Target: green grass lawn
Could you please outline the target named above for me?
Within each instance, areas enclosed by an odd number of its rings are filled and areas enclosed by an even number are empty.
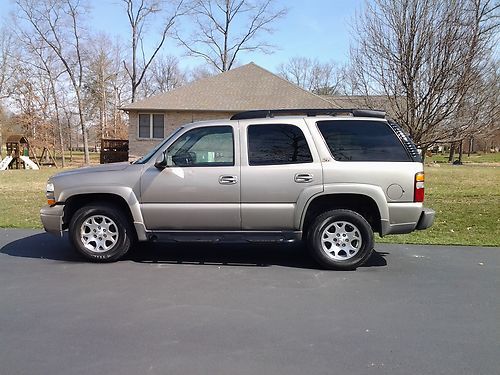
[[[21,228],[41,228],[41,223],[39,217],[39,211],[42,206],[46,204],[45,191],[47,179],[52,175],[62,170],[54,168],[46,168],[39,170],[14,170],[0,171],[0,227]]]
[[[444,244],[500,246],[500,167],[488,165],[473,165],[453,166],[444,164],[426,165],[426,205],[436,210],[437,214],[434,226],[427,230],[404,235],[388,236],[377,240],[381,242],[430,244]],[[60,171],[54,168],[46,168],[39,171],[23,170],[0,171],[0,227],[23,228],[40,228],[39,210],[45,203],[44,193],[46,181],[51,175]]]
[[[377,240],[381,242],[402,243],[474,245],[495,246],[500,246],[500,167],[481,165],[470,165],[456,166],[439,164],[425,167],[426,177],[426,192],[425,205],[432,208],[436,211],[436,218],[433,226],[427,230],[414,232],[410,234],[388,236]]]

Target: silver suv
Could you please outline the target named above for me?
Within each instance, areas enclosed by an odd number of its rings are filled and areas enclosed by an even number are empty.
[[[129,250],[135,241],[202,241],[289,242],[305,240],[313,256],[324,268],[352,269],[363,264],[371,255],[374,245],[374,232],[384,235],[409,232],[430,227],[434,219],[434,211],[424,208],[424,177],[422,160],[415,146],[398,125],[386,117],[385,112],[368,110],[266,110],[245,112],[234,115],[231,119],[192,123],[179,128],[150,152],[135,162],[111,164],[59,173],[48,180],[46,192],[48,203],[41,211],[41,219],[46,231],[59,234],[66,229],[75,248],[91,261],[110,262],[118,260]]]

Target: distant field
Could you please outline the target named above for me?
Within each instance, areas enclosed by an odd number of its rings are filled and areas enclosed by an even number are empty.
[[[435,225],[430,229],[405,235],[388,236],[377,240],[381,242],[429,244],[442,244],[500,246],[500,167],[489,165],[471,165],[455,166],[444,164],[432,164],[426,167],[426,205],[436,210],[437,214]],[[11,170],[0,172],[0,227],[25,228],[40,228],[39,210],[45,203],[44,191],[47,178],[61,169],[47,168],[40,171]]]
[[[475,153],[468,156],[465,153],[462,157],[462,163],[500,163],[500,152],[496,153]],[[448,163],[448,154],[435,154],[430,157],[426,157],[425,162],[428,163],[434,162],[439,163]],[[454,160],[458,160],[458,154],[455,154]]]
[[[80,167],[84,165],[84,153],[81,151],[73,151],[71,154],[69,151],[65,151],[65,167],[71,167],[75,168]],[[90,160],[90,164],[99,164],[100,160],[100,152],[89,152]],[[62,164],[62,155],[56,151],[54,157],[59,168]],[[2,156],[5,157],[6,153],[5,145],[2,149]],[[38,158],[41,156],[37,154]]]
[[[65,155],[65,167],[71,167],[75,168],[80,167],[84,165],[84,153],[81,151],[72,151],[72,158],[70,158],[70,152],[66,150]],[[90,160],[90,164],[99,164],[100,160],[100,153],[96,152],[89,152]],[[55,157],[57,163],[59,167],[62,165],[62,158],[61,154],[56,152]]]

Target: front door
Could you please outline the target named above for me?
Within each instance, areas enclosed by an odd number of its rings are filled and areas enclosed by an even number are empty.
[[[239,137],[238,128],[228,125],[202,126],[186,130],[166,150],[167,167],[162,169],[152,166],[147,169],[141,178],[141,207],[147,230],[237,230],[241,229],[240,208],[240,168],[238,147]]]

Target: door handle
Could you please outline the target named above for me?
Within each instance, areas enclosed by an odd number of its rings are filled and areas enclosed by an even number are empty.
[[[298,183],[308,183],[313,181],[313,175],[308,173],[297,173],[299,174],[295,174],[294,181]]]
[[[237,177],[238,176],[225,175],[221,175],[223,176],[219,176],[219,183],[222,184],[228,185],[232,184],[236,184],[238,180]]]

